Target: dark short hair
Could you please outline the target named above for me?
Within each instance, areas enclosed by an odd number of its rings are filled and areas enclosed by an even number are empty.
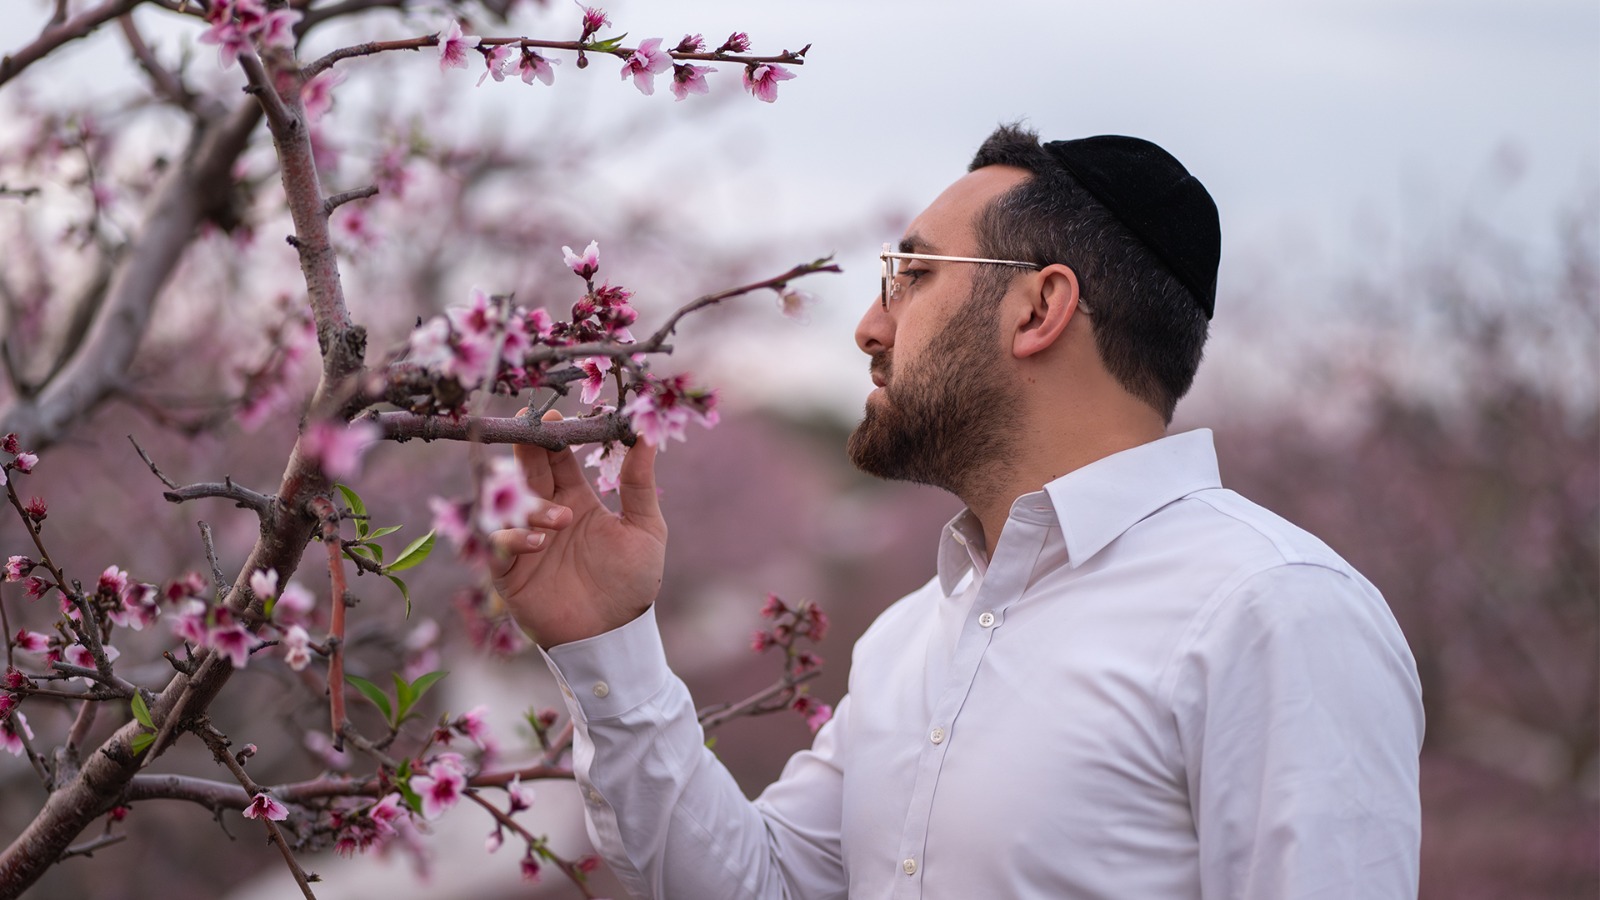
[[[1125,389],[1158,410],[1169,424],[1178,400],[1190,389],[1208,333],[1208,319],[1192,293],[1161,260],[1042,147],[1035,133],[1018,125],[1002,125],[988,137],[973,158],[968,171],[998,164],[1027,170],[1033,177],[992,201],[976,222],[980,256],[1068,266],[1076,272],[1085,304],[1089,307],[1097,348],[1104,365]],[[980,266],[974,298],[1002,296],[1015,270]]]

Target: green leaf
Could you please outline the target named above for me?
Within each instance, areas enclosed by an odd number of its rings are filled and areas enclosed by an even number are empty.
[[[421,675],[411,683],[415,698],[418,700],[436,683],[450,673],[446,670],[439,670]]]
[[[406,583],[398,577],[391,575],[386,575],[397,587],[401,591],[406,603],[405,617],[409,618],[411,611],[411,602],[408,587]]]
[[[407,806],[418,816],[422,815],[422,804],[421,797],[409,786],[408,779],[402,779],[397,782],[396,786],[400,792]]]
[[[415,703],[417,696],[411,684],[406,681],[397,673],[391,673],[393,681],[396,687],[396,722],[403,722],[409,715],[412,707]]]
[[[363,501],[355,491],[342,484],[335,484],[336,488],[340,493],[354,516],[358,535],[365,538],[368,532],[367,511]]]
[[[131,703],[134,718],[143,726],[153,731],[155,727],[147,705],[140,693],[136,690],[133,695]]]
[[[376,684],[357,676],[346,674],[346,680],[360,692],[382,712],[386,720],[392,725],[396,724],[390,702],[386,694]]]
[[[386,566],[386,572],[395,572],[411,568],[425,561],[431,553],[435,543],[435,532],[431,529],[427,534],[414,541],[403,550],[390,565]]]
[[[362,544],[349,545],[346,549],[347,555],[358,556],[364,559],[375,562],[381,565],[383,554],[381,546],[374,544]]]
[[[394,526],[388,526],[374,530],[369,534],[365,536],[367,540],[375,540],[393,533],[401,529],[403,526],[398,525]]]
[[[585,50],[596,52],[609,52],[615,50],[626,36],[626,32],[614,37],[603,40],[593,41],[584,47]]]
[[[134,736],[131,742],[131,746],[132,752],[136,755],[143,753],[156,739],[157,735],[152,732],[146,732]]]

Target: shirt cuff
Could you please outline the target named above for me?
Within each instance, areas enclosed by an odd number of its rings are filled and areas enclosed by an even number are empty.
[[[653,605],[642,614],[628,623],[605,633],[540,651],[559,685],[573,716],[585,722],[621,716],[655,697],[672,674],[667,664]]]

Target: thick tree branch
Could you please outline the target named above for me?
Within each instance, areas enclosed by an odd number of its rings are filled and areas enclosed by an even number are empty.
[[[244,150],[261,114],[259,104],[248,100],[219,123],[197,126],[188,159],[172,165],[155,191],[149,214],[119,261],[105,300],[87,337],[56,377],[32,398],[20,400],[0,412],[0,433],[14,432],[35,451],[51,445],[127,379],[127,371],[147,327],[152,306],[198,228],[219,201],[228,195],[234,162]]]
[[[590,417],[566,419],[555,422],[543,422],[535,418],[484,418],[466,417],[456,420],[398,412],[381,412],[361,417],[379,425],[385,438],[402,441],[410,439],[467,441],[474,440],[489,444],[532,444],[554,451],[573,445],[620,440],[630,444],[633,436],[626,419],[615,412]]]

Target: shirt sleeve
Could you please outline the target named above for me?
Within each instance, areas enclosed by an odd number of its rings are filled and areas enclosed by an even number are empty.
[[[1410,652],[1382,596],[1358,576],[1319,564],[1278,565],[1245,579],[1218,603],[1182,662],[1174,699],[1199,844],[1202,897],[1247,900],[1302,900],[1355,897],[1388,900],[1417,897],[1420,847],[1419,755],[1423,729],[1420,687]]]
[[[552,648],[543,655],[559,683],[575,725],[574,770],[585,800],[589,834],[626,887],[639,898],[784,898],[788,900],[830,900],[847,894],[840,846],[842,777],[837,762],[848,714],[848,698],[841,702],[834,718],[819,731],[813,747],[792,757],[779,780],[753,804],[707,747],[688,690],[667,665],[653,607],[633,622],[601,635]]]

